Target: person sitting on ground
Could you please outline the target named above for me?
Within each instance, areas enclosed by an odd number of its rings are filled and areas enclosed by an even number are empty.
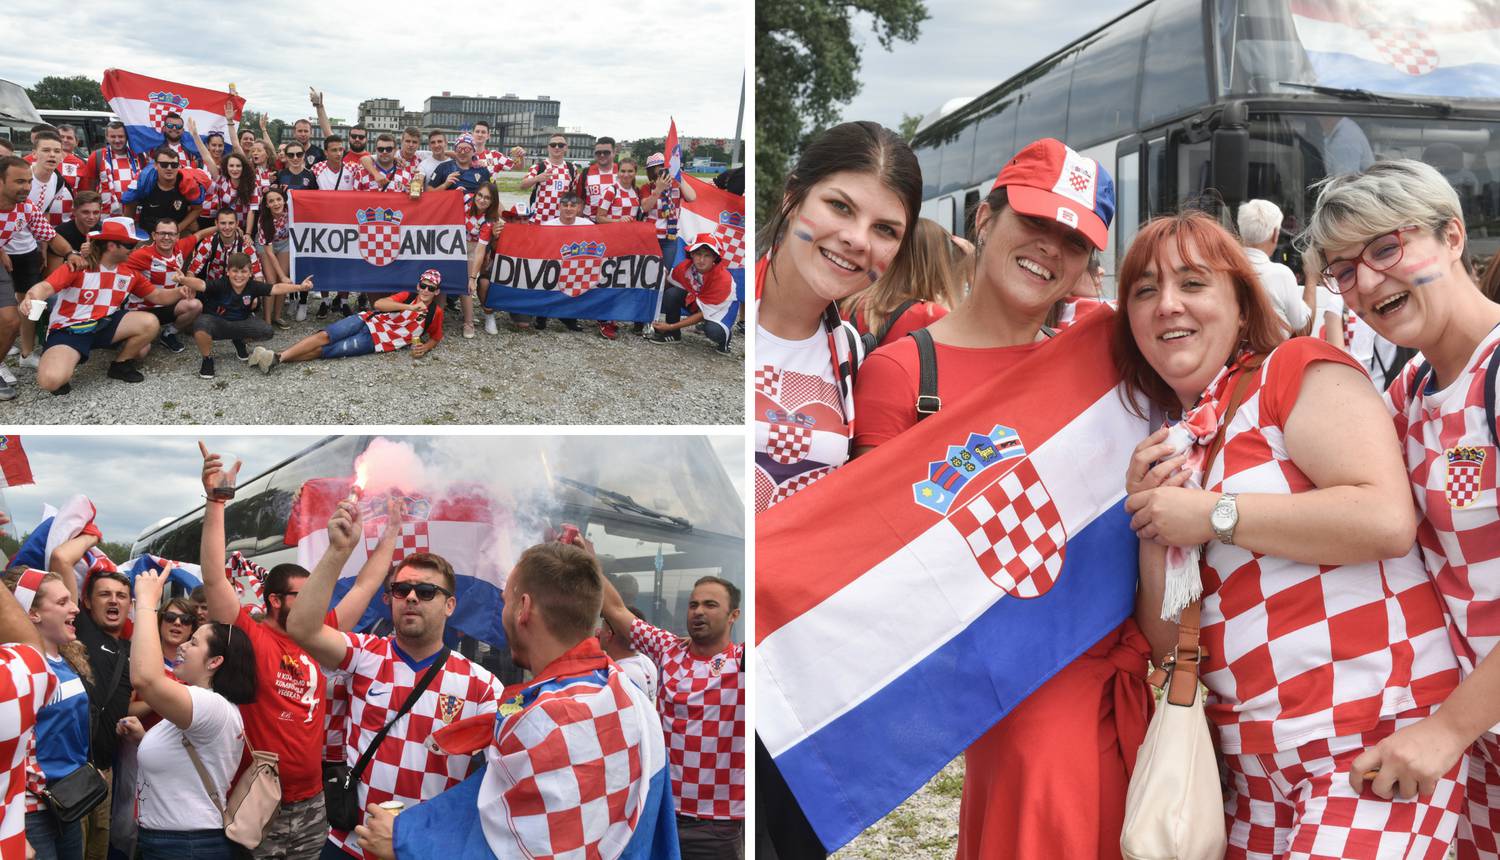
[[[90,237],[86,268],[76,272],[62,266],[27,292],[28,301],[43,302],[56,293],[59,298],[50,323],[48,341],[37,371],[37,386],[56,395],[68,394],[72,375],[77,366],[86,361],[92,348],[119,345],[119,357],[109,366],[108,377],[131,383],[144,382],[144,377],[132,361],[144,352],[160,329],[160,323],[150,313],[123,310],[125,297],[135,294],[158,306],[196,297],[204,282],[177,271],[169,276],[175,287],[158,289],[145,276],[121,267],[137,240],[119,223],[110,221]]]
[[[688,257],[676,266],[669,275],[662,301],[666,322],[653,324],[652,343],[681,343],[681,329],[697,324],[701,332],[713,342],[718,352],[727,354],[733,324],[735,285],[723,260],[717,236],[710,233],[701,233],[690,243]],[[693,312],[685,318],[681,316],[684,308],[692,308]]]
[[[204,312],[198,316],[193,325],[193,336],[202,357],[199,376],[211,380],[215,375],[212,345],[214,340],[231,340],[240,360],[248,361],[250,357],[245,340],[268,340],[275,334],[272,325],[256,315],[254,310],[259,299],[310,290],[313,282],[310,276],[299,284],[283,282],[271,285],[259,280],[252,280],[249,258],[240,252],[229,256],[227,276],[208,281],[203,296]]]
[[[258,367],[268,374],[279,364],[321,358],[336,358],[394,351],[410,345],[413,356],[419,358],[431,351],[442,339],[443,307],[439,300],[441,276],[436,269],[428,269],[421,275],[417,291],[404,291],[376,301],[373,310],[350,316],[302,340],[280,353],[258,346],[249,359],[251,367]]]

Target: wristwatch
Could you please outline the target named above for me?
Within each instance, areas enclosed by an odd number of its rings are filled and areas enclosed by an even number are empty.
[[[1210,523],[1215,535],[1221,543],[1232,545],[1235,531],[1238,521],[1236,494],[1232,493],[1224,493],[1216,503],[1211,513]]]

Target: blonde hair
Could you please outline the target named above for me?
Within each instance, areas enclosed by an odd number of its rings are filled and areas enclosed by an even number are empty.
[[[94,680],[92,668],[88,661],[87,650],[83,643],[76,640],[59,646],[59,653],[73,669],[85,682],[92,684]],[[21,577],[27,568],[21,566],[6,569],[0,579],[8,590],[14,593]],[[66,584],[58,573],[48,571],[42,578],[41,585],[51,582],[56,582],[66,590]],[[42,586],[38,585],[38,599]]]
[[[1296,239],[1295,246],[1311,259],[1315,269],[1321,269],[1326,263],[1325,249],[1362,244],[1375,237],[1415,224],[1438,234],[1451,220],[1458,219],[1462,223],[1462,210],[1458,194],[1438,170],[1420,161],[1402,159],[1377,162],[1362,173],[1330,177],[1313,186],[1319,190],[1314,211],[1306,229]]]
[[[865,327],[871,332],[877,331],[887,316],[908,300],[936,303],[950,309],[956,303],[962,287],[959,268],[953,261],[954,246],[950,232],[931,219],[919,218],[912,231],[910,250],[904,255],[899,255],[893,264],[873,285],[843,300],[840,308],[847,317],[857,311],[864,317]]]

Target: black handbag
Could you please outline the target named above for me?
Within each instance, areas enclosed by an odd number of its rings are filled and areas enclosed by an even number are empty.
[[[86,763],[58,780],[48,780],[45,788],[39,792],[53,813],[62,823],[70,823],[81,819],[107,798],[110,787],[99,772],[90,763]]]
[[[333,829],[347,832],[352,831],[359,821],[358,781],[393,725],[413,707],[445,664],[450,650],[445,647],[420,679],[391,720],[376,734],[352,768],[343,763],[325,762],[323,766],[323,788],[327,821]],[[351,725],[348,731],[356,731],[355,727]]]

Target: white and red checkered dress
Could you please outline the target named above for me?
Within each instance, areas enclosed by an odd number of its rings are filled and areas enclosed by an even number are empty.
[[[514,170],[516,162],[508,155],[496,150],[486,150],[475,153],[474,159],[476,163],[486,167],[492,175],[502,171]]]
[[[44,183],[34,177],[29,198],[46,217],[53,228],[58,228],[71,219],[73,207],[73,195],[66,182],[59,184],[53,178]]]
[[[625,186],[616,181],[602,192],[600,207],[612,221],[635,221],[640,213],[641,196],[636,186]]]
[[[548,173],[551,177],[537,186],[535,202],[529,219],[530,223],[539,224],[558,216],[560,199],[563,194],[568,191],[571,184],[566,166],[560,165],[554,166],[548,161],[544,159],[532,166],[528,175],[535,176]]]
[[[403,310],[394,312],[365,312],[365,322],[373,341],[376,352],[390,352],[409,346],[422,331],[427,314],[426,310]],[[442,308],[438,308],[433,314],[433,328],[440,333]],[[410,293],[392,297],[395,301],[411,302]],[[434,335],[433,340],[441,339]]]
[[[1346,565],[1314,565],[1273,557],[1214,541],[1205,550],[1201,638],[1207,654],[1203,682],[1211,692],[1205,706],[1225,754],[1273,754],[1332,737],[1353,735],[1373,729],[1380,720],[1441,702],[1458,682],[1458,668],[1443,625],[1442,611],[1415,549],[1403,558]],[[1358,368],[1357,361],[1324,341],[1297,337],[1274,350],[1248,385],[1243,402],[1225,432],[1225,444],[1203,484],[1211,492],[1292,494],[1316,489],[1312,481],[1292,460],[1283,437],[1307,367],[1316,361],[1330,361]],[[1240,373],[1225,374],[1214,396],[1221,415]]]
[[[222,174],[212,182],[206,194],[203,205],[203,211],[207,216],[216,213],[221,209],[227,208],[233,210],[237,217],[237,221],[242,230],[246,228],[250,213],[255,212],[259,209],[261,190],[258,182],[252,182],[251,197],[247,200],[240,199],[236,188],[227,175]]]
[[[123,214],[122,196],[134,181],[137,174],[134,157],[128,149],[121,155],[107,151],[96,152],[87,162],[85,186],[96,188],[100,194],[103,210],[107,216],[118,216]]]
[[[496,857],[617,857],[629,842],[648,797],[650,775],[661,763],[660,724],[652,703],[600,649],[590,637],[552,662],[520,694],[521,710],[497,720],[493,742],[485,750],[487,765],[478,800],[483,830]]]
[[[1483,338],[1466,363],[1463,373],[1440,390],[1431,390],[1432,376],[1429,371],[1422,391],[1416,391],[1420,358],[1414,359],[1385,393],[1403,449],[1417,506],[1423,516],[1418,528],[1418,541],[1427,570],[1444,603],[1450,639],[1465,678],[1500,644],[1500,511],[1497,507],[1497,452],[1485,414],[1485,376],[1500,344],[1500,328]],[[1468,780],[1469,827],[1460,826],[1460,856],[1498,857],[1496,835],[1500,833],[1500,736],[1493,728],[1474,745]],[[1476,853],[1465,853],[1477,840],[1480,844]]]
[[[0,763],[5,763],[6,773],[0,798],[4,808],[0,823],[0,858],[25,857],[24,817],[25,811],[24,791],[26,787],[25,762],[33,744],[37,713],[52,696],[57,686],[57,679],[48,669],[42,654],[27,644],[0,645],[0,659],[5,669],[0,675]]]
[[[745,814],[745,700],[744,645],[733,645],[709,658],[694,657],[679,637],[636,618],[629,633],[632,647],[655,662],[662,672],[657,704],[667,745],[675,801],[679,814],[702,819],[742,819]]]
[[[68,326],[105,318],[121,308],[129,295],[148,296],[157,290],[149,280],[138,272],[122,268],[74,272],[63,265],[45,279],[56,289],[58,301],[51,318],[49,330],[56,330]]]
[[[44,214],[38,209],[33,201],[27,198],[8,210],[0,210],[0,247],[8,253],[27,253],[36,248],[38,244],[47,243],[56,235],[56,231]]]
[[[217,234],[210,235],[197,241],[196,247],[186,270],[191,275],[209,280],[227,276],[227,259],[234,253],[244,253],[250,258],[252,279],[259,280],[263,278],[261,265],[258,255],[245,234],[241,233],[233,242],[216,242]],[[213,252],[217,243],[218,252]]]
[[[374,174],[364,168],[362,164],[355,168],[354,190],[367,191],[407,192],[410,187],[412,177],[411,168],[404,164],[397,162],[390,171],[385,174],[389,177],[389,182],[382,188]],[[377,161],[376,170],[381,170]]]
[[[470,756],[435,753],[427,744],[435,730],[455,721],[496,711],[501,686],[488,670],[451,651],[445,664],[418,701],[394,726],[380,745],[357,787],[361,823],[365,807],[394,799],[412,806],[456,785],[469,775]],[[344,762],[352,767],[368,744],[405,701],[427,666],[415,670],[396,654],[394,639],[344,632],[346,654],[336,669],[348,673],[349,703],[349,735],[344,746]],[[364,857],[351,833],[333,829],[328,839],[345,850]]]

